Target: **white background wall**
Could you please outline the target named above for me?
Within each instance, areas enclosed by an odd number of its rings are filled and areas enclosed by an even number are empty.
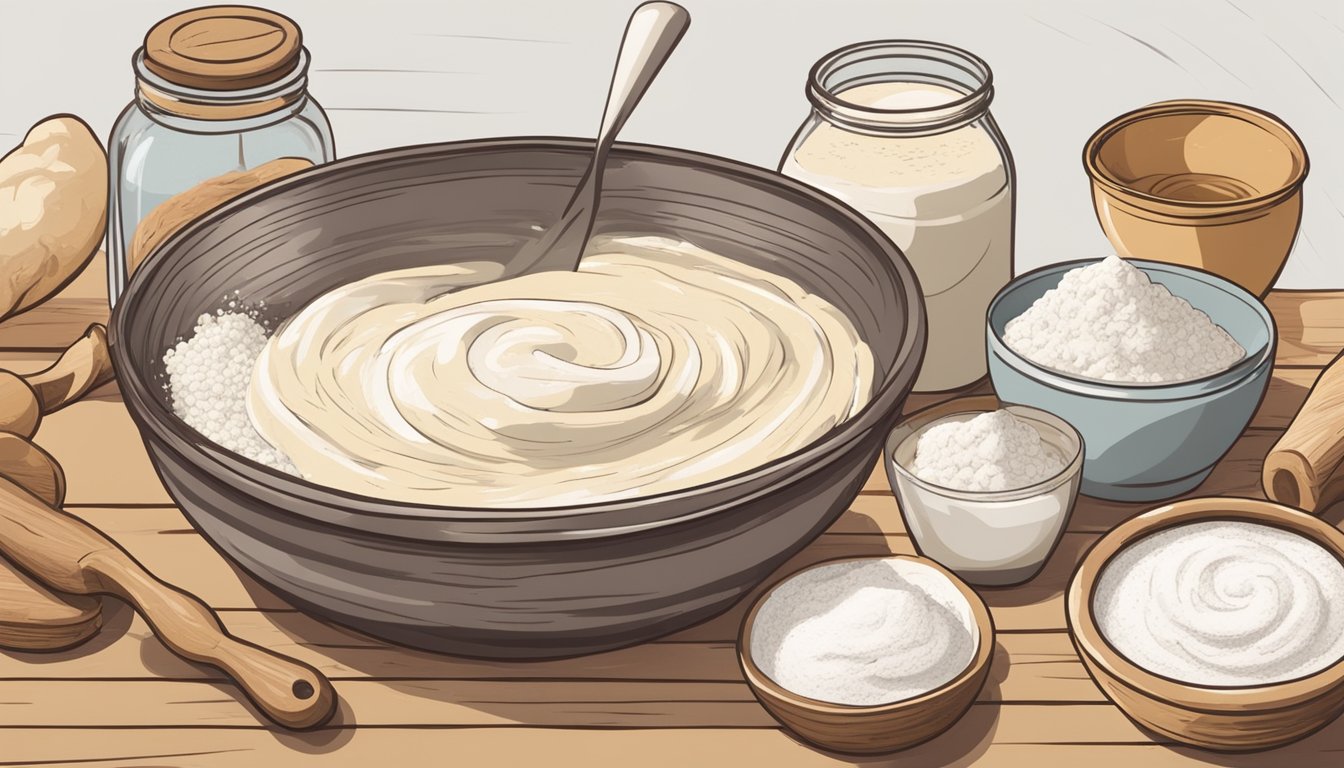
[[[1099,255],[1108,247],[1095,221],[1080,160],[1081,146],[1095,128],[1119,113],[1159,99],[1198,97],[1244,102],[1276,113],[1300,133],[1311,156],[1303,228],[1280,287],[1344,288],[1344,31],[1344,0],[682,0],[694,16],[690,32],[622,136],[627,139],[693,148],[773,167],[807,109],[802,87],[808,67],[823,54],[848,42],[889,37],[929,38],[965,47],[989,60],[998,83],[994,112],[1016,157],[1020,175],[1017,262],[1019,272],[1053,261]],[[252,0],[290,15],[300,23],[315,61],[310,90],[329,111],[341,156],[397,145],[496,135],[593,135],[624,20],[639,0],[514,0],[419,2],[412,0]],[[0,0],[0,147],[17,143],[32,122],[52,112],[75,112],[105,136],[132,92],[131,55],[155,20],[193,5],[189,0]]]

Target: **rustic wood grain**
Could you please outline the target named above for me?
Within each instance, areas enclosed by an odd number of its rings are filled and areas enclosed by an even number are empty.
[[[456,681],[518,681],[537,686],[531,697],[541,701],[573,682],[634,681],[651,687],[673,682],[742,683],[733,640],[695,642],[671,641],[649,643],[587,657],[533,662],[524,664],[453,657],[396,647],[297,612],[225,611],[220,616],[229,631],[241,639],[290,655],[314,667],[333,680]],[[143,620],[121,607],[109,609],[108,630],[98,647],[51,654],[12,653],[0,655],[0,682],[51,680],[167,680],[226,683],[218,671],[180,659],[163,646]],[[998,639],[988,684],[980,697],[982,701],[1045,702],[1055,701],[1104,702],[1103,696],[1088,676],[1065,632],[1003,633]],[[752,698],[744,684],[737,692],[743,702]],[[445,696],[459,690],[455,685],[440,685]]]
[[[253,730],[198,727],[180,729],[18,728],[4,729],[6,753],[0,765],[131,766],[214,768],[232,766],[319,766],[323,768],[364,768],[381,765],[546,766],[556,768],[679,768],[723,765],[891,768],[1073,768],[1162,768],[1215,765],[1237,768],[1331,765],[1337,740],[1320,733],[1301,744],[1265,755],[1225,756],[1151,743],[1126,723],[1114,723],[1118,713],[1110,707],[1041,707],[1018,711],[1018,707],[976,707],[953,730],[928,743],[897,755],[857,758],[825,753],[801,744],[777,728],[647,729],[600,729],[564,730],[524,727],[462,727],[332,728],[309,734],[292,735]],[[1120,729],[1119,740],[1107,733],[1079,732],[1072,726],[1109,711],[1106,721]],[[1036,734],[1018,727],[1034,717],[1056,732],[1053,741],[1033,742],[1022,739]]]
[[[288,765],[355,766],[441,764],[449,759],[458,765],[621,766],[753,765],[938,767],[949,766],[1156,766],[1204,764],[1231,766],[1332,766],[1344,740],[1340,728],[1331,727],[1289,747],[1258,755],[1218,755],[1156,742],[1110,705],[1011,705],[977,704],[949,731],[930,742],[892,756],[857,758],[824,753],[796,742],[779,728],[767,725],[747,728],[720,725],[701,728],[614,726],[562,730],[511,723],[472,727],[447,724],[405,725],[346,724],[303,734],[285,734],[225,724],[201,724],[181,729],[72,727],[3,729],[6,745],[4,764],[21,765],[34,761],[151,766]],[[183,708],[204,707],[217,692],[194,687],[180,693],[208,700],[204,705],[185,700]]]
[[[6,729],[6,757],[0,765],[23,765],[50,760],[61,765],[181,767],[258,766],[319,766],[323,768],[366,768],[377,765],[458,764],[468,766],[553,766],[557,768],[679,768],[723,765],[892,768],[1038,768],[1164,768],[1212,765],[1242,768],[1333,765],[1332,742],[1322,733],[1301,744],[1263,755],[1218,755],[1143,741],[1052,743],[990,742],[1000,723],[1018,720],[1006,707],[1004,714],[971,712],[980,733],[954,731],[925,745],[891,756],[856,758],[824,753],[800,744],[778,729],[682,729],[560,730],[522,727],[496,728],[457,728],[331,729],[298,737],[261,731],[196,728],[165,730],[141,729]],[[1062,728],[1090,711],[1084,710],[1056,721]],[[950,745],[956,735],[970,740]]]

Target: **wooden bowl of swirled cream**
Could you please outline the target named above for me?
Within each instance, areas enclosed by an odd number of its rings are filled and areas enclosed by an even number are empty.
[[[778,581],[757,600],[744,619],[738,643],[738,657],[744,676],[757,699],[775,718],[803,740],[825,749],[854,754],[888,753],[936,738],[958,721],[975,701],[988,675],[994,644],[994,625],[985,603],[966,583],[934,561],[918,556],[838,558],[807,567]]]
[[[1270,502],[1237,498],[1201,498],[1181,501],[1143,513],[1117,526],[1088,552],[1072,579],[1066,604],[1069,629],[1081,659],[1102,691],[1136,723],[1171,739],[1204,749],[1233,752],[1257,751],[1289,744],[1331,724],[1344,710],[1344,532],[1309,514]]]

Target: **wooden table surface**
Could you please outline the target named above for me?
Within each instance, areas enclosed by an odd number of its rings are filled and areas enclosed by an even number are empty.
[[[266,726],[218,672],[174,658],[126,606],[108,600],[101,634],[79,649],[53,654],[0,653],[0,765],[272,766],[317,765],[835,766],[846,765],[1168,766],[1204,763],[1229,766],[1339,765],[1344,759],[1344,721],[1285,749],[1258,755],[1219,755],[1168,744],[1139,729],[1105,699],[1079,663],[1065,628],[1062,593],[1080,556],[1101,533],[1142,507],[1082,499],[1054,556],[1040,576],[1022,587],[982,591],[999,629],[990,678],[977,703],[956,726],[928,744],[884,758],[855,759],[819,752],[794,740],[757,704],[739,674],[733,642],[744,605],[696,627],[646,645],[578,659],[525,663],[464,660],[393,647],[301,614],[225,562],[186,522],[160,484],[113,384],[44,421],[36,440],[62,463],[68,479],[67,509],[105,530],[159,577],[194,593],[218,610],[230,632],[312,663],[333,680],[341,698],[340,711],[329,727],[297,735]],[[1197,493],[1260,497],[1261,459],[1300,405],[1321,368],[1344,347],[1344,292],[1277,292],[1268,301],[1279,325],[1280,343],[1270,391],[1247,432]],[[85,274],[49,304],[0,325],[0,367],[21,371],[43,367],[91,321],[106,320],[102,264],[96,260]],[[877,471],[847,514],[784,569],[839,556],[913,552],[885,477]],[[911,409],[929,404],[929,398],[912,398]]]

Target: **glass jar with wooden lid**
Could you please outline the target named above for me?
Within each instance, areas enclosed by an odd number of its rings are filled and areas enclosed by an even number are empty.
[[[331,127],[319,104],[307,93],[308,51],[303,47],[300,28],[289,18],[267,10],[243,6],[213,6],[183,12],[160,21],[147,34],[143,47],[132,56],[137,85],[134,99],[118,118],[108,144],[110,170],[108,268],[109,301],[114,304],[134,269],[163,237],[184,221],[253,186],[335,158]]]

